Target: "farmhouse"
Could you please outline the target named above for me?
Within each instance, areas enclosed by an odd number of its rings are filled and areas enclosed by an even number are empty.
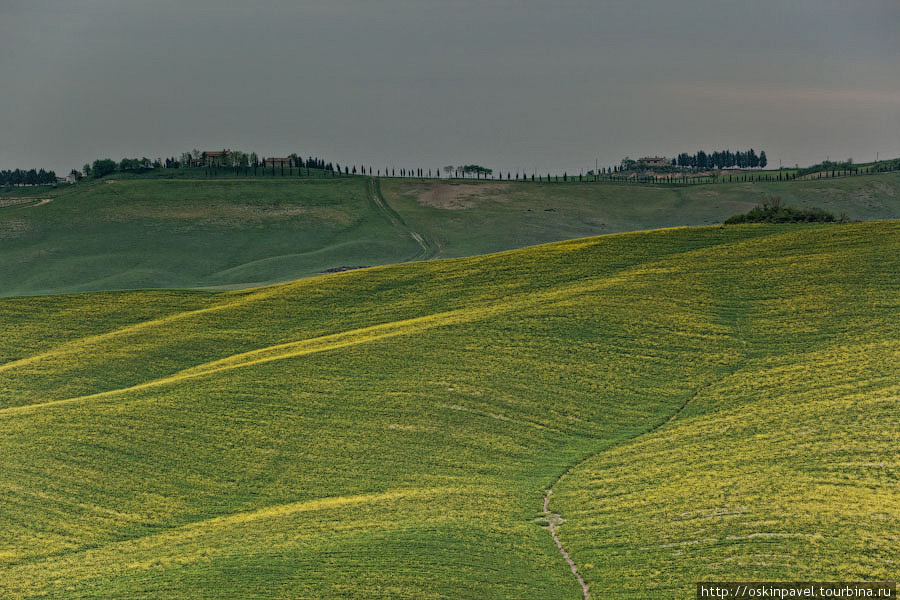
[[[206,151],[202,152],[200,158],[192,161],[192,166],[205,167],[222,166],[226,163],[226,159],[231,157],[232,153],[229,149],[224,151]]]
[[[289,167],[293,166],[293,162],[291,158],[283,157],[285,158],[265,158],[265,167]]]
[[[643,157],[638,159],[637,162],[638,166],[643,167],[656,167],[667,166],[671,164],[669,160],[664,157],[655,156],[653,157]]]

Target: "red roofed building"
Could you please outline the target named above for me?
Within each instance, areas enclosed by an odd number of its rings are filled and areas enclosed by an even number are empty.
[[[637,162],[638,166],[643,167],[652,167],[671,166],[671,161],[664,157],[655,156],[653,157],[643,157],[638,159]]]
[[[198,167],[205,167],[222,166],[226,164],[226,159],[231,157],[232,153],[229,149],[224,151],[206,151],[202,152],[200,158],[192,160],[191,166]]]

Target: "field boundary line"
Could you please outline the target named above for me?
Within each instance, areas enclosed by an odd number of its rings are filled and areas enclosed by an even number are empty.
[[[733,245],[731,241],[668,255],[650,263],[630,265],[614,273],[597,278],[587,278],[536,293],[507,297],[503,300],[449,311],[383,323],[356,329],[283,343],[239,353],[190,367],[159,378],[120,388],[49,401],[0,408],[0,416],[24,412],[42,407],[73,403],[83,400],[101,398],[241,367],[282,359],[286,359],[422,331],[436,327],[476,322],[514,311],[542,306],[570,299],[578,295],[594,293],[644,275],[666,271],[671,260],[698,252],[707,252],[714,248]],[[61,346],[42,353],[0,365],[0,373],[21,366],[35,363],[50,358],[85,352],[84,344],[101,342],[144,329],[230,308],[234,308],[275,295],[288,283],[263,288],[230,302],[168,315],[160,318],[129,325],[123,328],[67,342]],[[354,336],[364,338],[355,340],[340,339]],[[313,348],[300,349],[304,345],[317,346]],[[420,326],[407,328],[402,326],[415,324]],[[737,242],[743,244],[759,238]],[[254,356],[259,359],[240,360]]]
[[[241,307],[283,293],[288,288],[309,280],[303,279],[290,282],[270,284],[248,290],[236,292],[229,291],[216,298],[217,303],[209,306],[171,313],[159,317],[122,326],[116,329],[67,340],[59,345],[35,354],[0,364],[0,372],[35,363],[52,358],[84,353],[85,345],[100,343],[140,331],[210,313]],[[716,248],[752,243],[761,239],[776,237],[790,234],[779,232],[768,232],[760,236],[751,236],[742,240],[721,241],[712,244],[661,256],[648,263],[637,263],[621,267],[603,276],[607,280],[619,279],[661,268],[677,257],[684,258]],[[593,237],[549,243],[552,244],[590,244]],[[565,284],[565,288],[587,284],[597,284],[597,279],[583,278],[573,283]],[[636,231],[611,235],[633,236]],[[505,254],[517,250],[509,250],[495,254]],[[555,291],[563,291],[558,286]],[[545,291],[540,294],[553,293]],[[231,294],[238,295],[234,299]]]
[[[582,281],[540,293],[479,306],[463,308],[406,319],[388,322],[326,335],[273,345],[235,354],[187,368],[170,375],[122,388],[58,400],[0,408],[0,416],[18,413],[26,413],[39,408],[73,403],[86,400],[103,398],[240,368],[378,341],[393,337],[420,333],[434,328],[478,322],[527,308],[532,308],[567,300],[579,295],[590,293],[625,282],[649,271],[645,269],[628,270],[616,276]],[[194,314],[219,309],[219,306],[190,312]],[[161,320],[175,319],[186,313],[179,313]],[[0,371],[10,368],[14,363],[0,366]],[[37,359],[33,357],[18,362],[30,362]]]
[[[228,297],[223,295],[226,301],[220,304],[168,314],[160,317],[126,325],[117,329],[70,340],[56,347],[37,354],[0,364],[0,372],[56,356],[62,356],[74,352],[82,352],[84,344],[96,343],[157,326],[190,318],[196,316],[239,307],[249,303],[264,299],[277,293],[271,288],[281,287],[287,283],[261,287],[250,293],[242,296],[235,300],[228,301]]]
[[[134,550],[134,545],[145,546],[162,545],[176,541],[196,538],[217,528],[244,525],[265,520],[287,518],[300,514],[340,509],[357,506],[371,506],[413,500],[425,500],[466,494],[457,487],[400,487],[377,492],[318,497],[290,502],[270,504],[247,510],[237,510],[186,522],[155,531],[117,540],[113,539],[94,545],[71,549],[5,564],[8,569],[25,565],[38,565],[114,548],[119,552]]]

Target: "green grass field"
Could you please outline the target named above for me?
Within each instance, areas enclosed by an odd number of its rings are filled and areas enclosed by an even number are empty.
[[[0,295],[70,292],[87,290],[251,285],[310,276],[332,268],[399,262],[415,256],[420,247],[405,233],[393,228],[369,200],[363,179],[321,180],[185,180],[128,179],[96,182],[58,189],[50,202],[40,205],[16,205],[0,209]]]
[[[213,179],[198,178],[197,172],[170,171],[114,175],[112,179],[56,188],[21,188],[0,192],[0,297],[102,290],[156,288],[238,288],[297,279],[344,267],[387,264],[427,258],[469,256],[584,236],[665,227],[721,223],[731,215],[746,212],[768,194],[778,194],[786,205],[821,208],[859,220],[900,218],[900,173],[813,181],[678,186],[593,183],[442,182],[400,179],[270,177],[242,178],[229,173]]]
[[[690,598],[697,580],[854,580],[895,578],[900,517],[900,463],[897,458],[900,333],[900,223],[681,228],[581,239],[484,256],[379,267],[241,291],[133,291],[0,299],[0,573],[0,597],[328,598],[580,598],[581,590],[546,528],[542,499],[552,485],[549,510],[563,519],[556,531],[596,598]],[[384,186],[384,193],[403,223],[384,222],[399,235],[428,211],[408,211],[409,191]],[[423,231],[450,253],[445,231]]]
[[[440,248],[438,256],[465,256],[584,236],[667,227],[722,223],[727,217],[746,212],[771,194],[780,196],[784,204],[801,208],[820,208],[858,220],[900,218],[900,173],[815,181],[744,183],[705,185],[661,185],[570,183],[460,182],[440,183],[388,180],[381,185],[386,198],[413,228],[430,236]]]

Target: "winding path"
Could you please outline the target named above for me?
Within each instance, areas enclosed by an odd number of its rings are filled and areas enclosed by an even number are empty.
[[[723,381],[735,373],[747,358],[747,343],[744,339],[739,325],[737,325],[737,336],[744,350],[744,356],[737,360],[731,369],[719,377],[699,387],[668,417],[647,430],[633,437],[622,440],[605,447],[597,452],[590,454],[581,460],[567,467],[556,479],[546,491],[543,497],[543,505],[542,509],[548,524],[547,527],[559,551],[567,563],[582,589],[584,600],[590,600],[589,586],[579,572],[576,564],[562,544],[557,532],[558,526],[565,521],[560,514],[551,512],[549,507],[550,497],[553,493],[556,485],[568,476],[570,472],[595,457],[612,448],[635,440],[643,436],[652,434],[673,421],[684,411],[691,402],[707,389]]]
[[[575,563],[564,548],[557,534],[557,527],[564,521],[559,514],[550,512],[549,507],[550,496],[553,493],[553,485],[546,492],[543,499],[543,509],[548,525],[547,527],[559,551],[568,564],[573,574],[582,588],[584,599],[589,600],[590,596],[589,587],[579,572]],[[568,473],[568,470],[555,481],[554,485]]]
[[[427,260],[434,257],[438,250],[438,245],[427,236],[413,230],[403,219],[385,200],[380,189],[380,183],[377,178],[369,177],[367,184],[367,191],[371,205],[382,214],[394,228],[410,237],[422,250],[410,260]]]
[[[26,206],[27,207],[34,207],[44,205],[52,201],[54,198],[43,198],[23,197],[21,198],[0,198],[0,208],[6,208]]]

